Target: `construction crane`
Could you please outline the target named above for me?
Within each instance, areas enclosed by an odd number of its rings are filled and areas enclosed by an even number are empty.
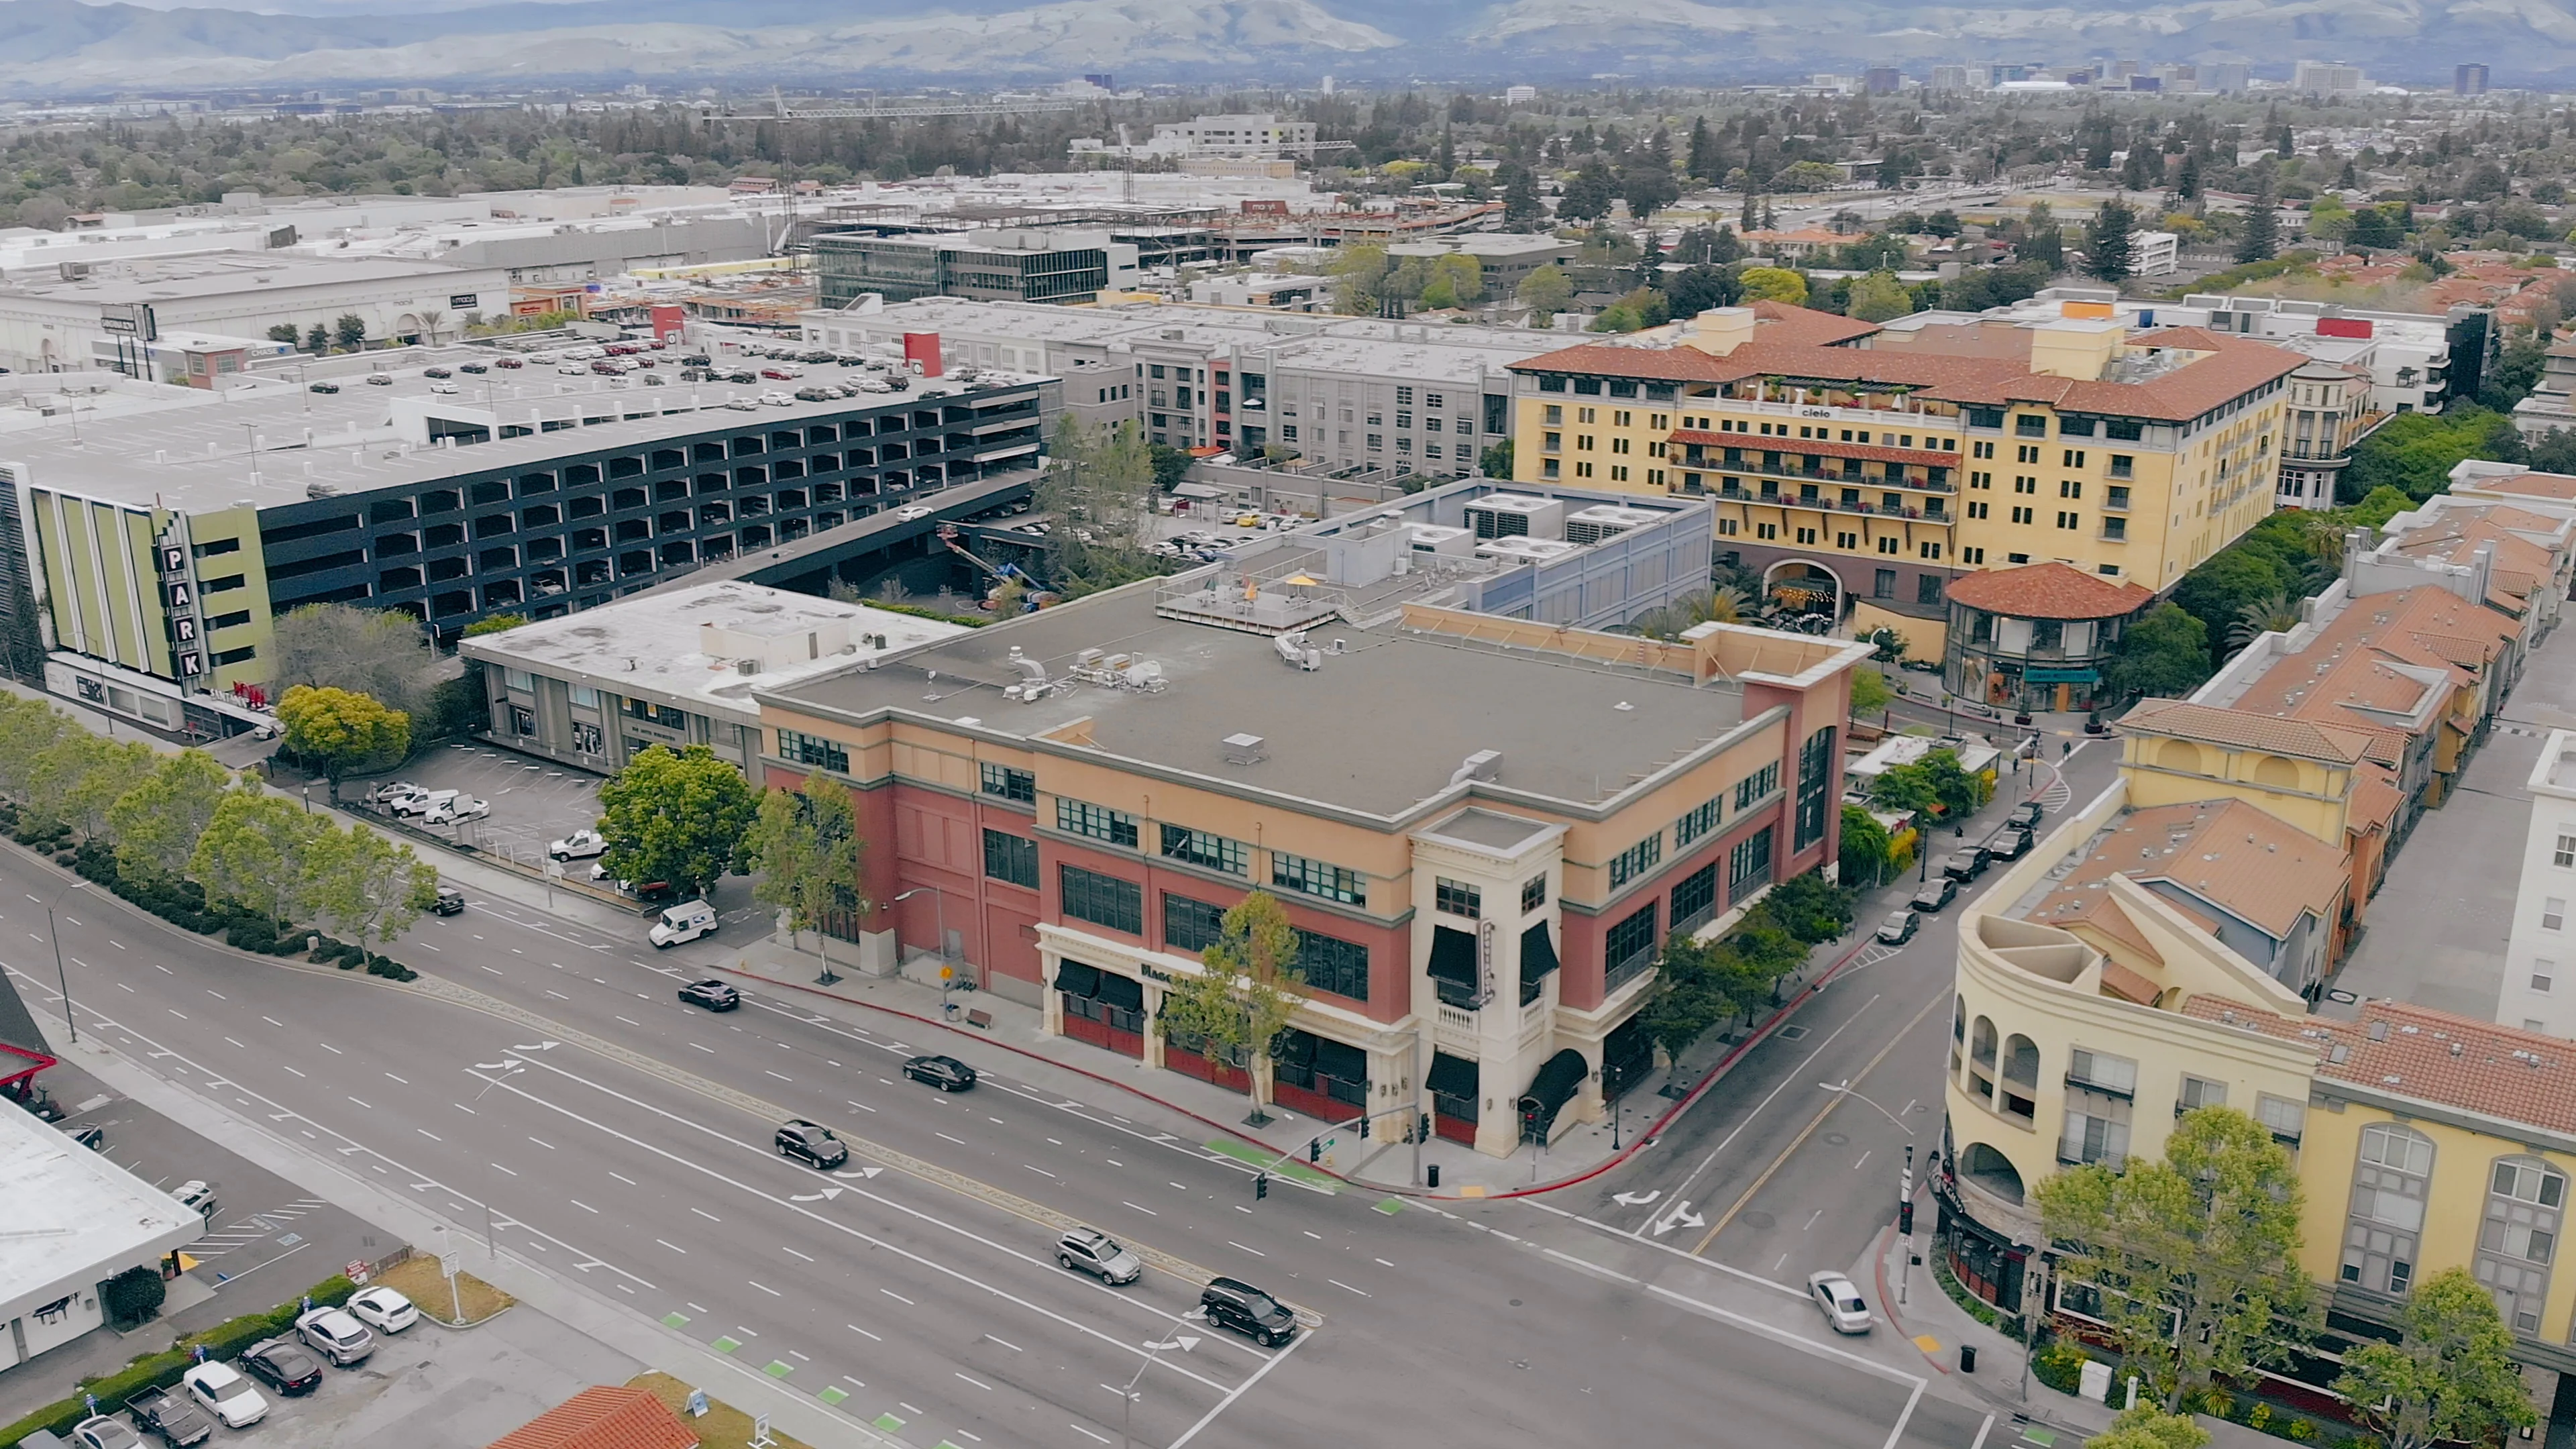
[[[775,88],[769,107],[761,110],[704,109],[700,116],[706,124],[781,120],[868,119],[891,120],[942,117],[973,117],[1075,111],[1093,102],[1079,97],[1038,97],[980,102],[920,102],[885,104],[791,106]]]

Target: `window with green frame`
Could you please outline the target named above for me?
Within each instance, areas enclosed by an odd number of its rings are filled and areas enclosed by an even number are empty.
[[[849,766],[846,748],[832,740],[780,728],[777,732],[779,758],[786,761],[819,767],[847,774]]]
[[[1613,889],[1622,887],[1648,873],[1661,860],[1662,834],[1660,830],[1613,858],[1610,864],[1610,882]]]
[[[1125,813],[1085,802],[1059,797],[1057,803],[1058,829],[1127,848],[1136,848],[1139,840],[1138,821]]]
[[[1034,803],[1036,797],[1035,778],[1032,772],[991,763],[982,763],[979,768],[981,793],[1021,803]]]
[[[1027,838],[987,828],[983,830],[984,874],[990,878],[1033,889],[1039,885],[1039,863],[1036,842]]]
[[[1712,832],[1720,821],[1721,799],[1713,798],[1682,815],[1675,824],[1675,839],[1677,848],[1684,847]]]
[[[1250,847],[1243,842],[1178,825],[1165,824],[1160,827],[1161,853],[1164,857],[1235,875],[1248,875]]]
[[[1350,905],[1365,905],[1365,883],[1361,873],[1315,860],[1274,850],[1271,854],[1273,866],[1271,877],[1274,886]]]
[[[1163,925],[1165,949],[1195,955],[1216,942],[1222,934],[1223,907],[1166,891],[1163,895]]]
[[[1134,882],[1068,864],[1059,867],[1064,916],[1140,937],[1143,933],[1141,888]]]

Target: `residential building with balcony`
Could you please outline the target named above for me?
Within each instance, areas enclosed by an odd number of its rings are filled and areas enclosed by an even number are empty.
[[[2370,340],[2312,337],[2287,339],[2282,343],[2314,359],[2290,375],[2286,397],[2276,507],[2323,509],[2335,506],[2338,481],[2350,462],[2353,448],[2391,415],[2371,409],[2371,364],[2377,345]]]
[[[2024,1308],[2033,1259],[2048,1252],[2033,1193],[2068,1165],[2160,1157],[2178,1120],[2195,1109],[2222,1105],[2251,1115],[2292,1151],[2306,1207],[2300,1262],[2327,1297],[2321,1349],[2264,1371],[2263,1393],[2324,1410],[2340,1349],[2395,1336],[2407,1293],[2429,1273],[2464,1267],[2489,1289],[2544,1406],[2558,1377],[2576,1371],[2576,1277],[2554,1273],[2569,1173],[2576,1170],[2576,1061],[2565,1039],[2374,998],[2335,1018],[2311,1013],[2298,983],[2348,881],[2334,848],[2240,800],[2140,807],[2131,796],[2130,777],[2060,822],[1962,917],[1945,1098],[1945,1149],[1932,1185],[1941,1212],[1935,1248],[1968,1291],[2011,1312]],[[2096,1307],[2087,1286],[2050,1273],[2044,1310],[2079,1330]]]
[[[1258,889],[1279,899],[1299,933],[1303,1001],[1259,1090],[1326,1122],[1368,1114],[1377,1140],[1396,1140],[1422,1113],[1442,1135],[1495,1154],[1597,1115],[1646,1069],[1652,1050],[1636,1020],[1667,936],[1719,927],[1774,881],[1836,858],[1848,675],[1867,647],[1713,623],[1669,643],[1257,577],[1218,566],[1116,590],[779,688],[755,687],[771,783],[820,770],[855,787],[868,840],[859,958],[885,972],[905,953],[938,952],[988,990],[1042,1007],[1045,1028],[1154,1067],[1244,1087],[1247,1067],[1156,1028],[1165,985],[1197,973],[1224,911]]]
[[[2271,511],[2286,378],[2305,361],[2295,353],[2190,328],[2131,334],[2117,319],[2059,316],[2026,326],[1920,329],[1885,347],[1870,324],[1769,304],[1721,310],[1620,342],[1590,343],[1516,362],[1515,478],[1714,499],[1718,557],[1760,572],[1769,588],[1824,598],[1856,635],[1894,627],[1920,658],[1944,654],[1949,582],[1977,570],[2051,561],[2160,593]]]

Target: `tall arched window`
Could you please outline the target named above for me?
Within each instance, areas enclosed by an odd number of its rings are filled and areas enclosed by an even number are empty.
[[[2475,1276],[2493,1292],[2503,1321],[2518,1333],[2537,1334],[2563,1208],[2566,1176],[2535,1157],[2513,1157],[2498,1160],[2493,1166],[2474,1268]]]
[[[1993,1099],[1997,1048],[1997,1032],[1990,1018],[1979,1016],[1972,1027],[1969,1081],[1968,1086],[1972,1094],[1989,1102]]]
[[[2341,1280],[2375,1292],[2402,1295],[2411,1290],[2435,1144],[2426,1136],[2402,1125],[2382,1123],[2363,1129],[2341,1266]]]
[[[2002,1095],[1998,1104],[2001,1111],[2027,1122],[2034,1120],[2039,1067],[2039,1053],[2032,1039],[2016,1033],[2006,1041],[2001,1062]]]

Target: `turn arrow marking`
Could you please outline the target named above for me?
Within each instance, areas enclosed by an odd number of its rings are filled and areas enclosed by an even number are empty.
[[[790,1200],[796,1202],[808,1202],[834,1199],[845,1190],[837,1187],[827,1187],[812,1195],[791,1195]]]
[[[879,1167],[869,1166],[854,1172],[836,1172],[834,1176],[846,1179],[851,1178],[870,1179],[880,1174],[883,1169]],[[835,1189],[830,1191],[839,1191]]]
[[[1689,1200],[1678,1200],[1671,1211],[1653,1225],[1652,1231],[1659,1238],[1678,1227],[1700,1227],[1706,1225],[1703,1217],[1691,1212]]]
[[[1642,1193],[1630,1192],[1622,1192],[1615,1195],[1613,1201],[1623,1205],[1634,1206],[1649,1205],[1661,1197],[1661,1189],[1653,1189]]]

